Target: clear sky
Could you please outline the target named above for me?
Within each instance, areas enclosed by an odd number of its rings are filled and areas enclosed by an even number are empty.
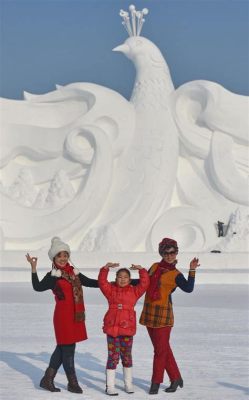
[[[1,8],[1,26],[0,96],[10,98],[20,99],[24,90],[34,93],[44,93],[54,89],[55,84],[64,84],[81,81],[93,82],[109,87],[129,98],[135,76],[133,64],[120,53],[115,53],[110,50],[123,42],[127,37],[119,16],[120,7],[126,10],[133,1],[119,0],[0,0]],[[142,35],[153,41],[161,50],[168,64],[176,87],[191,80],[202,79],[218,82],[230,91],[249,96],[249,0],[138,0],[133,2],[137,9],[149,8]]]

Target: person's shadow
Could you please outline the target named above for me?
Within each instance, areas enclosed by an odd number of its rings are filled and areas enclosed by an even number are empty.
[[[51,354],[46,352],[38,353],[27,352],[29,353],[23,353],[0,351],[0,357],[1,361],[8,365],[11,369],[15,370],[21,374],[27,376],[33,383],[35,388],[40,389],[39,383],[48,365]],[[101,387],[104,387],[105,380],[104,373],[101,379],[91,374],[90,371],[95,371],[102,372],[104,368],[99,359],[95,357],[90,353],[77,353],[75,357],[76,370],[79,382],[102,392],[101,388],[93,383],[93,380],[101,383]],[[44,363],[44,369],[37,366],[35,361],[40,361]],[[65,377],[65,385],[56,384],[56,385],[66,389],[67,385],[67,380]],[[61,366],[57,373],[65,374],[62,366]],[[77,370],[78,365],[80,364],[81,370]]]
[[[98,358],[94,357],[91,353],[78,353],[76,359],[77,365],[79,365],[81,369],[78,374],[79,381],[82,377],[82,383],[84,383],[87,387],[92,388],[103,393],[105,392],[106,383],[105,370],[106,367],[104,362],[101,363]],[[148,381],[138,378],[134,377],[133,381],[134,385],[135,385],[148,392]],[[123,381],[123,376],[121,359],[117,367],[116,378],[119,380]],[[95,375],[91,375],[91,371],[102,373],[103,378],[99,378]],[[120,384],[117,380],[116,383],[116,387],[119,389],[124,390],[124,384]],[[96,382],[101,383],[101,387],[93,383]]]
[[[75,356],[75,362],[77,371],[78,378],[79,382],[81,382],[88,387],[96,390],[103,393],[105,390],[105,368],[103,364],[98,358],[94,356],[89,352],[83,353],[77,353]],[[101,377],[96,376],[96,374],[91,374],[91,371],[95,372],[102,373]],[[81,369],[77,369],[78,365]]]
[[[238,390],[242,392],[244,392],[245,395],[249,395],[249,388],[247,387],[246,387],[239,385],[229,383],[225,382],[217,382],[219,385],[232,389]]]
[[[51,354],[46,352],[38,353],[27,352],[29,353],[22,353],[2,351],[0,353],[0,359],[12,369],[23,375],[26,375],[33,383],[35,388],[42,390],[39,385],[41,379],[48,365]],[[76,370],[79,383],[80,383],[99,392],[104,393],[106,384],[105,373],[105,364],[89,352],[75,354],[75,359]],[[148,381],[134,377],[133,381],[135,385],[146,391],[148,390]],[[119,380],[123,381],[122,365],[119,363],[116,376]],[[61,384],[56,381],[56,386],[60,387],[66,390],[67,388],[67,380],[65,376],[65,384]],[[38,367],[36,361],[44,363],[44,368]],[[62,366],[61,366],[57,373],[65,374]],[[117,381],[117,387],[124,391],[124,385],[121,386]],[[96,372],[93,374],[90,372]]]
[[[39,383],[45,371],[35,365],[32,361],[36,360],[37,361],[41,361],[45,363],[47,362],[49,356],[48,353],[43,352],[38,354],[32,353],[17,353],[13,352],[1,351],[0,356],[1,360],[7,364],[11,369],[15,370],[23,375],[25,375],[30,378],[36,388],[39,388]]]

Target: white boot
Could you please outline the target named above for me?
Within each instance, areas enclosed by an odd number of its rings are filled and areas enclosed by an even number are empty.
[[[118,394],[116,390],[115,389],[115,379],[116,369],[106,369],[106,394],[112,396],[117,396]]]
[[[125,391],[128,393],[134,393],[132,382],[132,367],[126,368],[128,367],[123,367],[123,374],[125,387]]]

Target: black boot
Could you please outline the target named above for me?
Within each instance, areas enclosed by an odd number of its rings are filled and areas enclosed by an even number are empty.
[[[156,383],[153,383],[152,381],[151,386],[149,392],[149,394],[158,394],[158,389],[159,391],[160,384]]]
[[[170,386],[164,390],[166,391],[164,392],[175,392],[177,390],[178,386],[182,388],[183,388],[183,382],[182,378],[177,379],[179,380],[172,381]]]
[[[40,387],[51,392],[58,392],[62,391],[60,389],[55,387],[54,384],[54,379],[57,372],[56,370],[50,367],[49,366],[46,370],[44,375],[40,382]]]
[[[68,381],[68,385],[67,387],[68,391],[72,392],[73,393],[83,393],[83,391],[79,385],[77,379],[76,375],[77,374],[73,373],[69,375],[67,374]]]

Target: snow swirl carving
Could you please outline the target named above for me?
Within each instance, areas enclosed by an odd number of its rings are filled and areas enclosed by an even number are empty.
[[[55,91],[37,96],[26,92],[24,101],[1,99],[2,116],[1,127],[1,153],[0,158],[1,174],[0,199],[2,208],[1,223],[1,249],[40,249],[47,245],[48,237],[59,235],[69,242],[72,248],[84,251],[148,251],[157,250],[157,245],[162,236],[172,236],[177,238],[182,250],[195,251],[219,248],[223,251],[235,250],[240,245],[240,252],[247,248],[248,230],[241,227],[248,222],[248,98],[231,93],[216,83],[205,81],[195,81],[187,83],[175,90],[166,61],[158,48],[149,40],[140,36],[131,35],[124,43],[112,50],[123,53],[134,63],[137,73],[130,102],[114,91],[92,83],[80,82],[58,87]],[[226,241],[217,237],[217,220],[223,220],[226,225],[233,224],[228,231],[230,239]],[[238,235],[235,242],[231,230]]]

